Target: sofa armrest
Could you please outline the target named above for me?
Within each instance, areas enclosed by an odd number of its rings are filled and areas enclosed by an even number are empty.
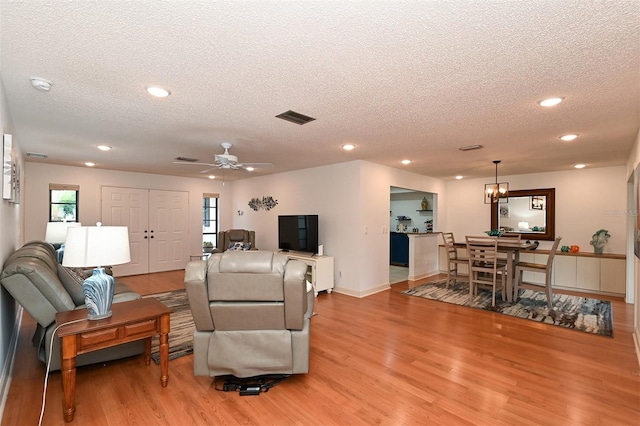
[[[198,331],[212,331],[215,329],[209,306],[208,288],[207,279],[207,260],[196,260],[188,263],[185,268],[185,276],[184,281],[187,294],[195,325]]]
[[[307,266],[305,263],[295,260],[289,260],[285,266],[284,283],[285,327],[290,330],[301,330],[304,325],[304,315],[307,310],[306,276]]]

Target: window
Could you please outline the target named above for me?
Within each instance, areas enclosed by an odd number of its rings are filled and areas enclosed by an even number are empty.
[[[49,184],[50,206],[50,214],[49,221],[54,222],[59,222],[63,221],[72,222],[77,222],[79,215],[78,208],[79,190],[79,186],[75,185],[69,185]]]
[[[203,196],[203,247],[205,247],[205,243],[211,243],[210,247],[216,247],[217,243],[218,221],[218,194],[205,194]]]

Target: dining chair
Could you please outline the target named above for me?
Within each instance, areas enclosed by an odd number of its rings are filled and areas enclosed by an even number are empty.
[[[518,233],[512,233],[510,234],[505,234],[499,237],[498,238],[498,242],[502,242],[515,243],[519,244],[522,240],[522,234]],[[499,262],[506,264],[508,260],[507,259],[508,255],[504,253],[500,253],[498,256]],[[515,266],[519,260],[519,251],[515,251],[515,256],[513,261]]]
[[[553,310],[553,296],[551,279],[553,263],[561,238],[562,237],[557,237],[553,244],[545,264],[526,262],[520,262],[515,266],[516,279],[514,289],[516,302],[520,296],[519,291],[522,288],[536,290],[540,291],[544,287],[546,294],[548,307]],[[522,273],[526,271],[537,273],[544,273],[545,275],[544,283],[524,282]]]
[[[466,236],[466,240],[469,270],[469,300],[472,301],[473,296],[477,295],[477,291],[478,287],[490,287],[492,290],[492,306],[495,306],[498,278],[500,279],[500,285],[502,300],[505,300],[506,288],[505,282],[506,274],[506,264],[503,264],[498,261],[498,238]]]
[[[458,277],[458,265],[463,264],[468,265],[468,258],[459,257],[457,250],[458,249],[454,246],[455,242],[454,234],[450,232],[448,233],[442,233],[443,238],[448,260],[447,274],[446,287],[448,289],[450,283],[456,284],[455,283]]]

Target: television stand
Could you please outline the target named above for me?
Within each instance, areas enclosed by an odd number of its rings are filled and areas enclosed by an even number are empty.
[[[308,268],[307,275],[307,280],[311,282],[314,290],[314,296],[317,296],[320,291],[327,291],[327,293],[331,293],[334,287],[334,258],[330,256],[319,256],[308,253],[291,251],[282,253],[290,259],[300,260],[306,264]]]

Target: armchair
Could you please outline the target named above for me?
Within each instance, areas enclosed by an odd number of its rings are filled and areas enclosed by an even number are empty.
[[[222,253],[213,254],[209,259],[192,261],[187,264],[185,272],[185,285],[196,328],[193,338],[194,360],[194,375],[199,376],[216,376],[231,375],[242,378],[264,375],[295,374],[308,373],[309,364],[310,321],[313,311],[314,299],[313,288],[307,284],[305,277],[307,266],[303,262],[292,260],[281,254],[268,251],[229,251]]]
[[[245,243],[250,243],[250,250],[258,250],[255,246],[255,231],[251,231],[242,229],[232,229],[225,231],[220,231],[217,235],[217,246],[212,253],[221,253],[227,250],[230,244],[238,242]]]

